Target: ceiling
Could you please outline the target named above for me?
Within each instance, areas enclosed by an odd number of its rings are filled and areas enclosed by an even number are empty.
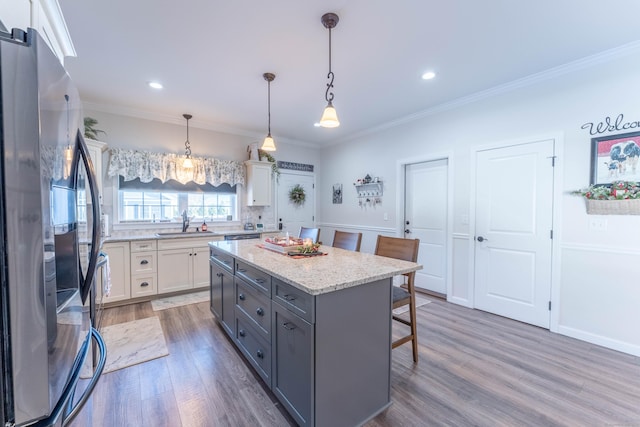
[[[271,85],[271,129],[275,140],[324,146],[362,134],[372,129],[432,110],[441,105],[639,40],[640,1],[633,0],[565,0],[514,1],[510,0],[270,0],[221,1],[213,0],[158,1],[154,0],[59,0],[77,53],[77,58],[67,58],[65,64],[78,87],[87,109],[117,113],[173,123],[184,123],[183,112],[192,114],[191,126],[256,137],[267,133],[267,83],[262,76],[266,71],[277,74]],[[339,128],[329,129],[314,127],[323,110],[329,63],[329,32],[319,20],[325,12],[336,12],[341,20],[332,32],[332,69],[335,74],[334,101],[341,123]],[[438,73],[434,80],[421,80],[421,74],[429,69]],[[146,85],[151,80],[161,81],[165,89],[155,91]]]

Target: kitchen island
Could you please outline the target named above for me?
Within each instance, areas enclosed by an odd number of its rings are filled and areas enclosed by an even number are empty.
[[[227,334],[298,424],[306,426],[359,426],[390,406],[391,336],[391,295],[392,277],[421,269],[420,264],[324,246],[319,250],[327,254],[299,259],[264,249],[258,240],[210,242],[211,309]]]

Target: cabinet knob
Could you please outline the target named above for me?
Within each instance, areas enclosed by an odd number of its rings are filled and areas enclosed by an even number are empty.
[[[256,356],[261,359],[265,358],[264,357],[264,354],[262,350],[258,350],[256,353]]]
[[[257,315],[262,316],[264,316],[264,309],[261,307],[257,308],[256,311]]]
[[[215,275],[218,277],[223,277],[223,274],[219,272]]]
[[[244,330],[242,329],[241,328],[238,332],[239,336],[241,337],[245,337],[246,334]]]
[[[142,265],[145,265],[149,263],[148,260],[145,259],[145,260],[140,261],[141,266]]]
[[[241,292],[238,296],[239,299],[244,301],[245,299],[245,295],[242,293]]]
[[[149,283],[147,282],[143,282],[139,285],[142,287],[146,287],[149,286]]]
[[[256,283],[261,284],[265,283],[265,280],[261,278],[257,278],[255,279],[254,279]]]

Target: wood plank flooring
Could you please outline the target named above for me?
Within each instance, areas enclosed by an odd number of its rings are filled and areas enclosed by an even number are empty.
[[[640,358],[596,346],[515,321],[431,298],[431,303],[418,308],[419,364],[412,364],[410,343],[392,351],[392,406],[367,423],[366,427],[407,426],[640,426]],[[170,356],[103,375],[92,397],[70,426],[163,426],[180,427],[215,426],[289,426],[295,424],[229,341],[209,311],[208,303],[200,303],[157,312],[147,302],[104,310],[103,326],[157,315],[161,320]],[[394,323],[394,332],[405,326]]]

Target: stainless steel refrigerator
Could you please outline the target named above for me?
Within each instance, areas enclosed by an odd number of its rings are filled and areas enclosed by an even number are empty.
[[[82,135],[83,121],[81,104],[77,90],[61,64],[35,30],[0,32],[0,339],[0,395],[2,399],[0,418],[3,426],[44,425],[64,425],[73,419],[87,399],[101,374],[106,352],[103,340],[92,325],[88,301],[92,289],[100,245],[100,217],[97,188],[93,166]],[[100,349],[100,358],[84,390],[77,390],[82,366],[92,345]]]

